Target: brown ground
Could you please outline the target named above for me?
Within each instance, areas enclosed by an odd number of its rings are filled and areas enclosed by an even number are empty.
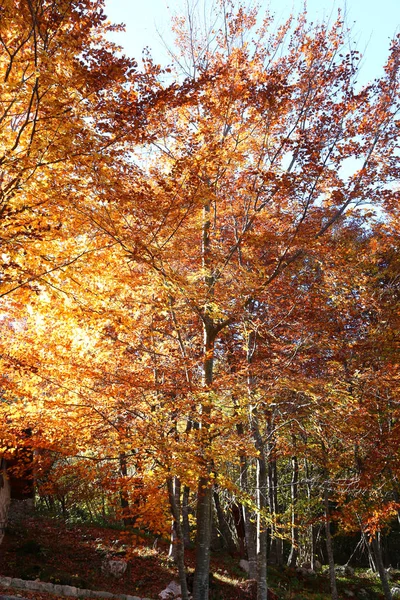
[[[85,525],[66,526],[62,521],[45,518],[36,518],[25,521],[23,526],[9,528],[0,549],[0,575],[32,580],[38,579],[49,582],[108,592],[134,595],[157,599],[159,594],[172,579],[178,579],[175,567],[167,558],[167,544],[158,542],[154,549],[152,540],[139,539],[134,535],[129,535],[117,530]],[[234,560],[219,554],[212,561],[215,586],[213,593],[214,600],[247,600],[245,577],[237,566],[240,559]],[[120,581],[102,572],[101,566],[105,556],[112,558],[122,558],[128,561],[128,570]],[[37,600],[54,600],[54,596],[42,593],[24,592],[18,591],[19,595]],[[193,565],[193,552],[189,551],[186,556],[189,569]],[[17,595],[10,590],[0,589],[0,593]]]

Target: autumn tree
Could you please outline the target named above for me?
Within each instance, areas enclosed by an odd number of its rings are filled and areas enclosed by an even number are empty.
[[[355,83],[359,53],[347,49],[347,35],[340,14],[335,24],[308,25],[304,14],[274,30],[271,14],[261,19],[255,11],[222,3],[213,32],[203,37],[194,14],[176,20],[177,47],[173,50],[174,66],[163,72],[146,59],[144,88],[157,90],[157,100],[146,113],[146,139],[128,129],[119,152],[97,164],[88,178],[78,168],[76,181],[67,189],[68,214],[81,235],[71,236],[60,248],[80,247],[83,258],[40,278],[37,296],[29,299],[29,333],[22,327],[9,351],[10,363],[24,372],[11,377],[16,390],[32,399],[32,410],[42,409],[49,441],[63,414],[62,440],[73,439],[80,450],[119,458],[123,454],[146,487],[156,480],[158,488],[168,485],[173,517],[179,521],[179,483],[196,492],[196,564],[193,599],[208,599],[213,486],[234,489],[229,473],[253,463],[256,467],[254,482],[243,482],[242,494],[258,513],[258,527],[247,530],[247,549],[253,548],[259,600],[267,600],[267,529],[274,498],[267,504],[268,469],[276,458],[278,431],[294,419],[304,395],[287,385],[291,353],[298,354],[301,330],[301,303],[317,290],[321,263],[329,264],[329,252],[336,252],[334,239],[368,203],[382,212],[393,210],[395,195],[391,182],[399,170],[396,162],[399,46],[394,40],[384,77],[360,90]],[[21,360],[20,338],[30,342],[37,367]],[[109,131],[107,119],[91,126],[97,136]],[[126,103],[123,114],[137,119],[138,105]],[[329,419],[330,399],[326,397],[318,416]],[[355,170],[346,169],[348,157],[356,159]],[[129,99],[136,87],[122,87]],[[111,123],[120,118],[108,106]],[[317,369],[310,368],[309,377],[318,376]],[[369,226],[369,217],[364,213],[364,228]]]
[[[78,238],[83,232],[79,219],[68,210],[71,194],[75,195],[95,173],[100,158],[111,160],[112,153],[118,153],[116,142],[121,138],[122,106],[131,105],[136,95],[127,93],[123,85],[134,78],[135,62],[122,57],[117,57],[116,47],[106,39],[107,32],[116,29],[106,22],[101,2],[89,0],[81,2],[70,1],[22,0],[2,2],[0,25],[0,74],[1,84],[0,149],[1,179],[0,183],[1,239],[2,245],[0,287],[2,309],[0,347],[2,368],[1,383],[2,392],[0,436],[2,452],[11,453],[18,443],[18,436],[25,429],[24,424],[14,417],[12,407],[19,391],[14,389],[11,373],[15,366],[8,351],[9,342],[15,332],[24,327],[24,307],[33,293],[39,293],[41,279],[50,273],[61,273],[65,266],[96,250],[96,244],[79,243]],[[40,417],[28,408],[28,422]],[[134,129],[137,123],[130,114],[130,128]],[[118,126],[113,116],[119,110]]]
[[[290,23],[262,42],[246,43],[246,33],[256,22],[256,15],[242,10],[223,13],[224,25],[216,37],[215,47],[194,38],[193,19],[176,25],[181,45],[176,56],[190,57],[193,70],[187,71],[196,92],[192,101],[177,110],[167,110],[155,144],[155,162],[148,167],[152,182],[143,207],[130,208],[131,224],[125,231],[117,225],[123,214],[119,205],[96,217],[103,231],[113,235],[133,260],[147,265],[163,287],[182,323],[188,323],[180,340],[186,356],[192,352],[194,339],[199,356],[193,372],[198,399],[188,419],[197,425],[199,455],[204,471],[199,480],[197,520],[197,563],[194,598],[207,598],[212,485],[216,459],[213,428],[221,429],[221,405],[227,401],[225,390],[234,387],[238,368],[244,375],[241,401],[250,410],[250,428],[259,454],[259,475],[265,472],[257,387],[257,376],[247,374],[252,368],[246,348],[253,344],[257,306],[271,305],[283,293],[282,283],[321,248],[323,237],[346,222],[346,214],[366,202],[381,206],[392,194],[387,185],[394,175],[394,147],[397,137],[395,118],[398,84],[398,46],[394,43],[384,79],[358,92],[354,84],[358,54],[340,55],[346,36],[340,19],[330,30],[324,23],[311,31],[302,16],[289,37]],[[236,330],[236,336],[242,339],[242,348],[237,354],[236,373],[224,371],[222,341],[228,330]],[[265,557],[265,536],[260,537],[259,597],[266,598]],[[359,159],[360,168],[349,175],[340,168],[349,155]],[[270,20],[267,16],[260,34],[266,37]],[[285,45],[289,49],[281,58],[276,51]],[[257,482],[262,498],[266,479]]]

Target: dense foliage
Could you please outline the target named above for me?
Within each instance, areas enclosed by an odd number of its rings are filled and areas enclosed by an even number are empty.
[[[120,55],[105,35],[113,29],[104,18],[101,0],[18,0],[5,0],[1,6],[0,36],[1,112],[0,127],[2,276],[0,450],[9,460],[21,445],[34,448],[38,489],[44,499],[59,498],[66,515],[76,503],[93,515],[118,510],[126,525],[166,535],[173,517],[174,551],[186,599],[184,547],[195,542],[194,600],[208,599],[210,551],[216,522],[223,546],[246,557],[261,600],[267,599],[267,562],[314,563],[318,555],[330,564],[332,598],[337,598],[331,535],[333,520],[346,532],[360,532],[389,599],[379,540],[399,511],[399,246],[398,136],[400,39],[393,40],[383,77],[360,89],[356,82],[359,54],[348,48],[347,33],[339,13],[336,23],[309,25],[304,14],[277,28],[271,16],[225,2],[216,6],[214,28],[205,31],[194,10],[174,23],[177,45],[171,53],[172,66],[163,70],[146,55],[142,67]],[[324,526],[327,549],[322,552],[316,537]]]

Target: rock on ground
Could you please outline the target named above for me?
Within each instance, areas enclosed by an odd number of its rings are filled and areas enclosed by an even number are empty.
[[[114,576],[116,579],[120,579],[125,573],[127,569],[127,561],[121,560],[105,559],[102,564],[102,570],[105,574]]]
[[[161,592],[160,591],[159,598],[161,600],[173,600],[178,599],[181,595],[181,587],[177,582],[173,581],[171,581],[165,589]]]

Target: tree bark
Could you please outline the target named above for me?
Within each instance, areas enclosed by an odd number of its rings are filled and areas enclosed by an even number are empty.
[[[397,481],[390,468],[389,472],[391,479],[392,477],[393,485],[393,497],[396,503],[399,504],[400,502],[400,495],[398,489]],[[398,522],[400,525],[400,508],[398,508],[397,511],[397,516]]]
[[[122,484],[120,488],[120,501],[124,526],[128,528],[132,525],[132,518],[130,514],[130,507],[128,494],[123,484]],[[120,475],[123,481],[126,481],[128,472],[127,471],[127,462],[125,453],[120,453],[119,455]]]
[[[339,600],[338,595],[336,580],[335,567],[333,551],[332,538],[330,529],[331,519],[330,521],[329,499],[328,480],[325,480],[323,486],[324,499],[325,519],[326,544],[329,567],[329,571],[331,591],[331,596],[332,600]]]
[[[267,502],[266,498],[267,494],[267,470],[264,444],[259,429],[258,419],[254,412],[251,416],[251,427],[256,449],[258,450],[257,465],[256,495],[257,515],[257,568],[257,600],[267,600],[267,529],[262,517],[265,513]]]
[[[184,545],[186,548],[190,546],[191,542],[190,537],[189,510],[189,506],[190,488],[185,485],[183,490],[182,503],[182,525]]]
[[[218,516],[215,504],[214,497],[214,491],[213,489],[212,500],[212,521],[211,538],[211,542],[210,547],[211,551],[217,551],[221,550],[224,546],[224,542],[219,526]]]
[[[274,519],[276,524],[278,521],[278,517],[280,510],[278,499],[278,470],[276,456],[274,448],[273,450],[273,459],[271,463],[272,471],[273,510]],[[279,566],[283,564],[283,538],[279,535],[275,535],[274,543],[275,551],[275,560],[277,565]],[[275,525],[276,533],[278,532],[278,528]]]
[[[211,481],[212,466],[207,458],[203,456],[205,468],[207,475],[199,478],[198,486],[196,519],[197,523],[196,546],[196,563],[193,584],[193,600],[208,600],[209,582],[210,551],[212,527],[212,510],[213,488]],[[212,321],[206,313],[204,319],[204,351],[203,374],[203,384],[206,389],[211,389],[213,378],[214,344],[216,332]],[[209,424],[209,419],[211,412],[210,403],[202,405],[202,414],[205,418],[201,424],[200,435],[203,452],[210,447]]]
[[[258,565],[257,592],[257,600],[267,600],[267,531],[265,523],[263,523],[262,518],[266,508],[267,473],[266,462],[263,454],[257,458],[257,506],[258,510],[257,527],[257,543]]]
[[[247,554],[249,565],[249,575],[250,579],[257,579],[257,560],[256,537],[256,529],[254,516],[248,506],[242,505],[243,513],[243,518],[245,530],[245,534]],[[248,459],[242,455],[240,462],[241,468],[240,480],[241,484],[241,488],[246,494],[250,494],[248,478]]]
[[[212,487],[209,482],[208,478],[201,477],[199,481],[198,488],[197,511],[196,557],[196,566],[194,575],[193,590],[193,600],[208,600],[209,584],[210,546],[212,522]]]
[[[238,522],[236,525],[237,531],[239,528],[239,523],[243,522],[245,544],[246,548],[247,559],[249,564],[249,575],[250,579],[257,579],[257,566],[256,543],[256,528],[254,522],[254,516],[246,505],[243,504],[239,506],[241,510]],[[250,496],[250,491],[248,477],[249,462],[246,456],[242,455],[240,457],[240,487],[247,496]],[[238,423],[237,428],[238,434],[242,436],[244,435],[244,428],[243,423]],[[242,538],[238,531],[239,540]]]
[[[291,505],[292,503],[291,511],[291,548],[288,560],[288,567],[295,568],[297,563],[298,553],[299,533],[297,525],[297,515],[296,508],[298,497],[298,487],[299,471],[298,460],[296,456],[292,456],[292,469],[291,492]]]
[[[6,525],[7,527],[9,509],[11,500],[11,495],[9,479],[8,479],[6,471],[5,459],[1,458],[0,461],[0,544],[2,543],[4,536]]]
[[[267,505],[267,468],[265,456],[265,444],[261,433],[258,419],[257,410],[251,401],[254,393],[255,382],[255,378],[252,372],[252,362],[256,348],[257,340],[257,333],[250,327],[247,343],[247,357],[248,369],[247,380],[249,401],[249,424],[255,447],[257,451],[256,494],[257,518],[256,541],[257,567],[257,600],[267,600],[268,589],[267,588],[267,528],[265,522],[265,513]]]
[[[311,569],[315,571],[316,551],[316,534],[315,527],[312,523],[309,527],[310,558]],[[305,472],[307,484],[307,492],[308,512],[309,518],[311,521],[312,492],[311,475],[307,458],[305,458],[304,461]]]
[[[381,546],[380,541],[380,537],[379,533],[377,533],[371,537],[371,543],[379,575],[381,582],[385,600],[392,600],[392,596],[389,585],[386,571],[384,567],[382,556]]]
[[[244,509],[242,504],[239,502],[237,503],[232,503],[231,508],[231,513],[234,524],[237,537],[238,541],[238,547],[239,555],[241,559],[247,559],[246,544],[246,540],[244,518]]]
[[[167,481],[167,485],[171,510],[173,518],[173,526],[175,534],[175,538],[174,542],[175,548],[173,553],[175,562],[178,568],[181,590],[181,596],[182,600],[188,600],[188,594],[186,572],[184,562],[184,551],[183,534],[181,525],[180,494],[180,480],[176,477],[169,477]]]
[[[277,543],[278,538],[276,534],[276,528],[275,524],[277,520],[277,514],[278,510],[277,505],[277,475],[276,460],[274,456],[274,451],[270,442],[269,441],[267,450],[268,460],[268,476],[267,480],[268,484],[268,503],[270,514],[272,518],[270,526],[270,541],[269,545],[270,555],[270,564],[279,564],[279,556],[280,550]]]

